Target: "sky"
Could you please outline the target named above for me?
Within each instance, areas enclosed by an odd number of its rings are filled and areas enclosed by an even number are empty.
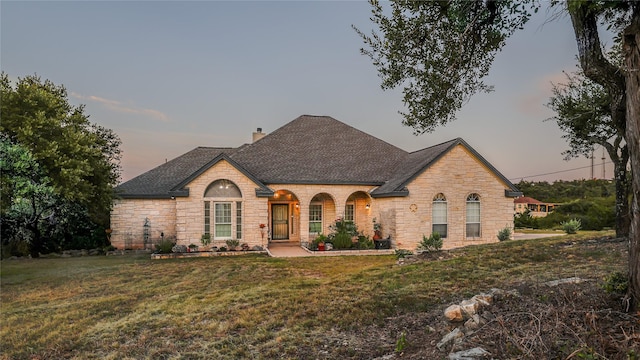
[[[591,178],[591,160],[582,158],[565,161],[562,154],[568,147],[555,121],[543,121],[555,115],[545,105],[551,95],[552,83],[564,83],[564,72],[575,72],[577,48],[569,17],[542,10],[519,32],[507,40],[507,44],[497,56],[486,83],[494,86],[494,92],[475,95],[457,115],[457,120],[431,133],[415,136],[411,128],[403,126],[400,111],[404,110],[401,89],[383,91],[376,71],[369,58],[359,53],[364,44],[351,25],[369,33],[373,28],[369,4],[363,1],[215,1],[181,2],[155,1],[15,2],[2,0],[0,4],[0,67],[12,79],[34,74],[66,87],[72,105],[84,104],[91,121],[113,130],[122,140],[122,180],[126,181],[198,146],[236,147],[251,142],[251,135],[258,127],[268,134],[301,115],[327,115],[408,151],[414,151],[461,137],[512,182],[569,180]],[[602,150],[596,149],[594,176],[602,179]],[[605,178],[612,178],[612,166],[606,165]]]

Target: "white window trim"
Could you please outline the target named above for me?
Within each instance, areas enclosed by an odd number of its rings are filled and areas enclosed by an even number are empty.
[[[315,205],[320,206],[320,220],[318,221],[311,221],[311,219],[309,219],[309,226],[310,228],[311,223],[320,223],[320,232],[313,232],[309,229],[309,234],[313,235],[317,235],[322,234],[324,217],[324,207],[322,202],[314,202],[310,203],[309,208]],[[311,215],[311,211],[309,211],[309,215]]]

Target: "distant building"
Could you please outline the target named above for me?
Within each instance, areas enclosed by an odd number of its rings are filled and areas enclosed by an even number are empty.
[[[523,196],[515,199],[514,202],[514,208],[515,214],[520,214],[525,212],[529,210],[532,217],[544,217],[548,215],[548,213],[552,212],[558,204],[552,203],[545,203],[530,197]]]

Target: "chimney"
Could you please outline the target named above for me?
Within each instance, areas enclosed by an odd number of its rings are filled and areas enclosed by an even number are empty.
[[[259,140],[265,136],[266,136],[266,133],[262,133],[262,128],[257,128],[256,132],[253,132],[252,136],[252,140],[254,143]]]

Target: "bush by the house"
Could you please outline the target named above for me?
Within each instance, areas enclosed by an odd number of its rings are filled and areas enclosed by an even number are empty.
[[[334,249],[339,250],[349,249],[351,248],[353,244],[351,235],[345,232],[341,232],[334,235],[330,241],[333,245]]]
[[[362,234],[358,236],[357,248],[360,249],[373,249],[375,246],[374,242],[367,236],[366,236]]]
[[[434,231],[429,237],[423,236],[423,240],[419,243],[418,249],[427,252],[439,251],[442,248],[443,242],[439,233]]]
[[[158,253],[165,254],[171,253],[173,247],[176,243],[170,238],[168,237],[160,239],[155,245],[157,254]]]
[[[498,232],[497,237],[499,240],[500,241],[505,241],[510,239],[512,233],[511,228],[507,227],[505,227]]]
[[[240,243],[239,240],[235,239],[229,239],[225,241],[225,242],[228,247],[229,250],[236,250]]]
[[[562,223],[562,228],[565,233],[569,234],[573,234],[577,233],[577,231],[581,229],[581,221],[578,219],[573,219],[569,220]]]

